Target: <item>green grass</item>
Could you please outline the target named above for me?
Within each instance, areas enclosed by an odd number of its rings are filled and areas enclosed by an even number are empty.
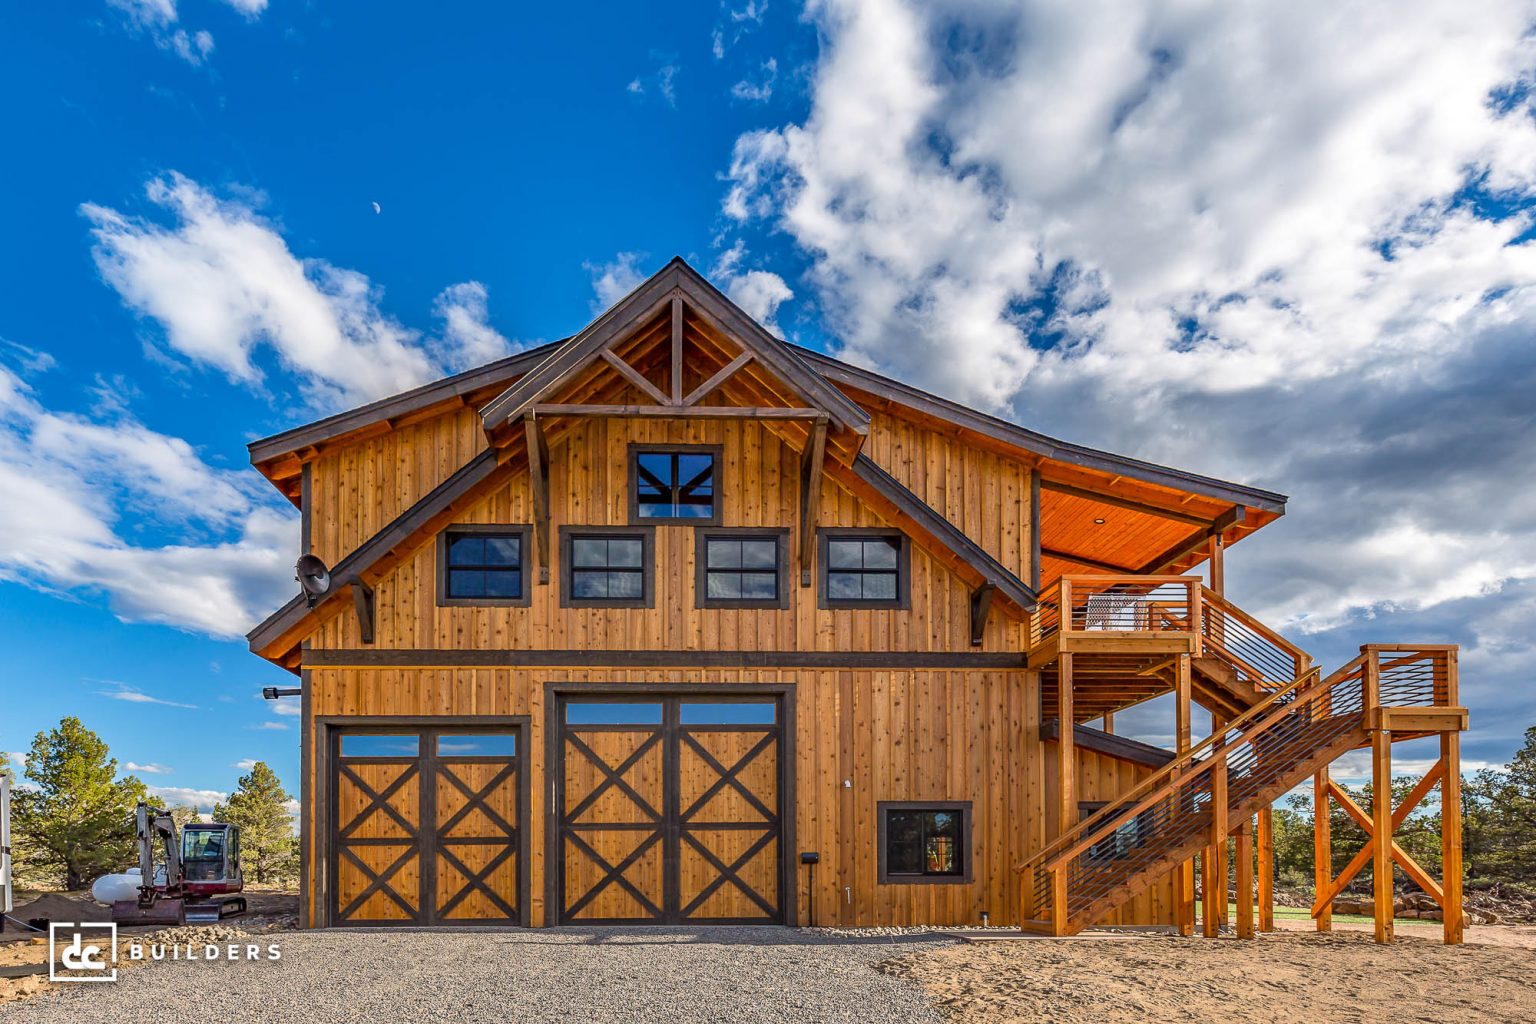
[[[1276,905],[1273,910],[1276,919],[1311,921],[1310,911],[1306,908],[1284,907]],[[1368,916],[1339,913],[1335,912],[1332,918],[1334,922],[1371,924],[1375,919]],[[1419,919],[1395,918],[1395,923],[1408,924],[1424,924],[1439,925],[1438,921]],[[1229,904],[1229,922],[1236,913],[1236,904]]]

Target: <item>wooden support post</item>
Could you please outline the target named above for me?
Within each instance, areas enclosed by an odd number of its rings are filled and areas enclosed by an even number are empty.
[[[1221,924],[1225,923],[1228,898],[1226,848],[1230,831],[1227,768],[1227,754],[1219,743],[1213,750],[1212,758],[1211,797],[1212,821],[1210,829],[1211,842],[1207,855],[1212,862],[1208,875],[1205,894],[1205,935],[1216,938]],[[1211,857],[1210,850],[1217,852]]]
[[[1176,755],[1183,756],[1192,746],[1191,706],[1191,658],[1187,655],[1179,655],[1176,664],[1175,693],[1175,731]],[[1180,935],[1193,936],[1195,924],[1195,861],[1193,856],[1179,866],[1176,875],[1176,923]]]
[[[1215,869],[1221,896],[1217,905],[1218,922],[1222,925],[1226,925],[1229,919],[1228,882],[1230,875],[1228,844],[1229,831],[1222,831],[1215,846]],[[1226,717],[1212,712],[1212,732],[1220,735],[1225,733]],[[1220,772],[1224,785],[1226,774],[1224,770]],[[1224,803],[1220,813],[1225,814]]]
[[[1030,543],[1029,586],[1038,593],[1041,586],[1041,556],[1042,548],[1041,525],[1041,484],[1039,468],[1037,467],[1030,472]]]
[[[1371,732],[1372,756],[1372,833],[1370,840],[1373,852],[1375,941],[1384,944],[1393,942],[1394,899],[1392,841],[1393,835],[1391,773],[1391,751],[1392,735],[1389,730],[1378,729]]]
[[[1440,734],[1440,752],[1442,773],[1441,788],[1442,874],[1444,940],[1446,944],[1462,944],[1465,923],[1463,903],[1463,839],[1461,785],[1460,732],[1448,731]],[[1459,706],[1459,675],[1458,650],[1452,650],[1446,653],[1446,676],[1444,697],[1447,706]]]
[[[983,642],[986,624],[989,617],[996,588],[994,584],[988,582],[983,584],[972,593],[970,603],[970,641],[972,646],[980,646]]]
[[[1059,797],[1058,808],[1058,835],[1064,835],[1077,824],[1076,771],[1075,744],[1074,740],[1073,657],[1072,653],[1061,653],[1058,663],[1058,714],[1057,771]],[[1067,935],[1068,923],[1067,900],[1067,875],[1070,863],[1065,863],[1053,875],[1053,900],[1052,923],[1054,934]]]
[[[1220,532],[1215,532],[1209,537],[1208,553],[1210,584],[1210,589],[1218,595],[1224,595],[1224,543]]]
[[[1102,731],[1112,735],[1114,732],[1114,714],[1111,712],[1104,715],[1102,721]]]
[[[1332,880],[1331,837],[1331,805],[1329,793],[1329,770],[1325,767],[1314,776],[1314,828],[1315,892],[1320,896],[1328,890]],[[1332,932],[1332,908],[1331,901],[1315,915],[1316,927],[1319,932]]]
[[[1464,931],[1462,825],[1460,771],[1460,732],[1450,731],[1440,733],[1441,762],[1443,767],[1441,802],[1442,875],[1444,939],[1445,944],[1462,944]]]
[[[533,533],[539,584],[548,584],[550,577],[550,538],[549,456],[547,444],[540,421],[531,411],[524,418],[526,443],[533,502]]]
[[[813,424],[806,448],[802,456],[800,507],[799,554],[801,587],[809,587],[812,582],[812,555],[816,542],[816,531],[819,515],[828,421],[822,417]]]
[[[673,404],[681,404],[683,399],[683,303],[680,296],[674,296],[671,305],[671,399]]]
[[[1255,935],[1254,923],[1254,821],[1249,817],[1240,824],[1236,833],[1234,853],[1236,861],[1235,871],[1236,877],[1235,885],[1237,892],[1235,914],[1235,925],[1237,937],[1251,940]]]
[[[1275,868],[1273,838],[1273,820],[1272,807],[1267,805],[1258,810],[1256,839],[1258,868],[1257,887],[1258,913],[1258,930],[1262,932],[1274,932],[1274,878]]]

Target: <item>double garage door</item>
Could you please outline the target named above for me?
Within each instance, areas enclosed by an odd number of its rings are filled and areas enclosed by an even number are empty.
[[[777,696],[558,695],[547,703],[549,796],[547,890],[548,923],[763,923],[784,921],[784,763],[782,714]],[[526,924],[526,734],[518,728],[437,727],[413,724],[338,731],[333,735],[330,836],[331,922],[340,925]]]

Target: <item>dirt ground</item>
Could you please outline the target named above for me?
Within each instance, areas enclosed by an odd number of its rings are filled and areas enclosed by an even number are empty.
[[[947,1018],[960,1024],[1008,1024],[1037,1021],[1130,1024],[1148,1020],[1350,1024],[1363,1021],[1530,1022],[1536,1009],[1536,928],[1487,927],[1469,930],[1467,945],[1449,948],[1438,942],[1438,929],[1399,927],[1397,944],[1377,947],[1365,925],[1324,935],[1283,931],[1250,941],[1187,939],[1160,935],[1098,936],[1069,940],[1043,939],[958,945],[888,961],[880,969],[920,984]]]
[[[33,933],[15,923],[38,919],[78,922],[110,920],[110,910],[82,893],[18,893],[17,904],[0,935],[0,1004],[46,991],[51,987],[47,977],[48,950],[46,932]],[[257,889],[244,892],[248,907],[247,914],[228,919],[224,924],[245,933],[288,930],[297,926],[298,895],[294,890]],[[155,933],[174,931],[154,926],[120,927],[119,948],[128,941]],[[198,928],[174,929],[177,933],[194,934]]]

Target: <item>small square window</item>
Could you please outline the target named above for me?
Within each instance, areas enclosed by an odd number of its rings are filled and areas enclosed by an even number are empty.
[[[653,534],[647,529],[605,531],[562,528],[563,552],[563,606],[634,607],[650,607],[652,600],[652,554]]]
[[[439,549],[438,600],[439,605],[470,604],[526,604],[528,599],[527,552],[529,531],[527,527],[489,526],[458,526],[449,528],[440,535]]]
[[[902,608],[907,606],[909,550],[905,536],[898,532],[862,530],[827,530],[822,533],[822,557],[821,561],[822,599],[824,607],[875,608]]]
[[[919,883],[966,883],[971,881],[970,851],[971,847],[971,804],[967,802],[937,801],[931,803],[888,801],[878,803],[879,851],[879,881],[884,884]]]
[[[702,529],[696,532],[696,603],[701,607],[776,608],[788,606],[787,565],[788,531],[781,529]]]
[[[678,521],[705,524],[717,523],[719,518],[717,475],[721,449],[716,446],[675,446],[648,448],[632,446],[630,450],[631,522]]]

